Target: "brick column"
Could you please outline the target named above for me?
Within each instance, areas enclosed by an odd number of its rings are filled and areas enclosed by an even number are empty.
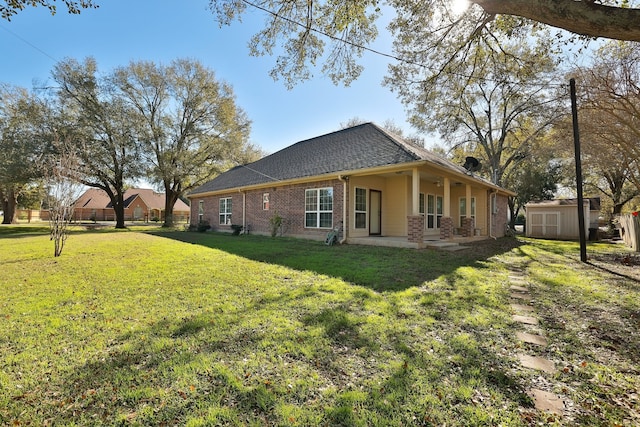
[[[470,237],[474,235],[474,227],[475,229],[474,219],[471,217],[466,217],[462,219],[462,236],[465,237]]]
[[[449,239],[453,238],[454,234],[454,226],[452,217],[448,217],[442,216],[440,224],[440,239]]]
[[[424,216],[420,215],[415,216],[407,216],[408,230],[408,241],[413,243],[417,243],[422,246],[424,239]]]

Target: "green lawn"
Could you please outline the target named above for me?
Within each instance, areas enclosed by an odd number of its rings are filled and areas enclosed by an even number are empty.
[[[577,243],[504,239],[486,242],[460,252],[325,245],[321,243],[282,238],[195,233],[148,228],[88,231],[74,230],[60,258],[54,258],[46,227],[2,226],[0,236],[0,425],[127,425],[384,426],[561,425],[640,425],[640,282],[629,275],[580,262]],[[545,349],[523,348],[514,335],[522,326],[513,322],[509,305],[509,275],[519,269],[530,279],[542,327],[551,344]],[[565,417],[536,413],[525,391],[532,385],[560,394],[569,404]],[[548,357],[559,367],[557,374],[538,373],[520,367],[515,354],[522,351]],[[601,259],[627,251],[619,245],[592,244],[588,251]]]

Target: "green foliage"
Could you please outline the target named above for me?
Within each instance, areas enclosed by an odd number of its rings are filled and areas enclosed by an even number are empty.
[[[271,237],[276,237],[279,232],[281,232],[281,228],[283,223],[283,218],[279,215],[276,212],[269,220],[271,235]]]

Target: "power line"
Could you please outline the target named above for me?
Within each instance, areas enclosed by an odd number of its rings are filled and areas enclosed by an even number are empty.
[[[396,55],[384,52],[362,45],[349,41],[308,25],[302,23],[247,0],[241,0],[246,4],[279,19],[326,37],[332,40],[384,57],[392,59],[396,61],[426,69],[431,69],[427,65],[406,59]],[[559,88],[567,87],[566,84],[543,83],[510,82],[503,80],[499,81],[491,78],[467,75],[449,71],[443,71],[443,73],[456,77],[468,79],[474,78],[480,80],[497,83],[507,83],[525,85],[536,87]]]
[[[27,40],[22,37],[16,33],[5,27],[4,25],[0,24],[0,28],[1,28],[20,40],[24,43],[36,50],[50,59],[57,63],[59,60],[50,55],[46,52]]]

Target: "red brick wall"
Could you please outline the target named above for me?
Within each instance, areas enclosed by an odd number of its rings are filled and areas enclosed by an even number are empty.
[[[250,233],[270,235],[271,231],[270,219],[277,214],[283,218],[282,231],[284,235],[324,239],[329,229],[304,228],[305,214],[305,190],[332,187],[333,191],[333,225],[336,226],[343,218],[343,196],[344,184],[336,179],[303,184],[294,184],[249,191],[246,192],[246,222],[250,227]],[[198,207],[200,199],[204,201],[204,214],[203,219],[208,221],[214,230],[227,231],[232,230],[230,226],[219,224],[219,198],[232,197],[232,224],[242,224],[243,216],[243,194],[238,192],[225,194],[191,199],[191,216],[192,224],[198,224]],[[269,193],[269,210],[263,210],[263,193]]]

